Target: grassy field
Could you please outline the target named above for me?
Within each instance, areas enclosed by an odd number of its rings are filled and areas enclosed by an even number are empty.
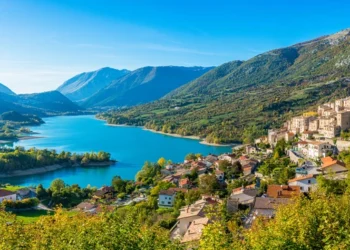
[[[23,221],[25,224],[32,223],[38,220],[40,216],[46,216],[53,215],[53,212],[48,211],[44,210],[28,210],[30,211],[26,211],[14,212],[14,215],[15,213],[17,217],[15,217],[19,220]]]
[[[1,187],[1,189],[4,189],[10,191],[15,192],[20,189],[25,188],[22,186],[18,186],[8,185],[5,187]]]

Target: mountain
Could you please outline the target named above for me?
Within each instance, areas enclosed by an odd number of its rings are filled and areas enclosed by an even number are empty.
[[[98,115],[112,123],[118,123],[143,125],[149,128],[165,132],[186,135],[197,135],[203,137],[209,142],[222,143],[240,141],[251,141],[253,137],[264,134],[268,128],[281,126],[284,121],[293,115],[300,114],[305,111],[314,109],[317,105],[332,100],[350,95],[350,28],[332,35],[326,36],[284,48],[273,50],[256,56],[246,61],[235,61],[224,64],[212,70],[191,82],[167,94],[162,100],[131,108]]]
[[[94,94],[100,90],[105,87],[113,81],[125,75],[131,71],[123,69],[124,70],[119,70],[107,67],[95,71],[83,73],[75,76],[62,84],[57,90],[66,96],[71,100],[76,102],[80,102],[90,97]]]
[[[146,67],[138,69],[114,81],[106,87],[82,103],[82,106],[87,107],[125,106],[130,106],[149,102],[160,98],[175,89],[202,75],[214,67],[188,67],[166,66],[161,67]]]
[[[3,93],[9,95],[15,95],[15,93],[7,87],[4,85],[0,83],[0,93]]]
[[[24,114],[35,114],[41,116],[51,115],[68,114],[75,114],[81,112],[82,108],[75,104],[66,97],[57,91],[49,91],[51,92],[46,92],[34,94],[9,95],[0,92],[0,113],[8,112],[9,111],[13,111]]]

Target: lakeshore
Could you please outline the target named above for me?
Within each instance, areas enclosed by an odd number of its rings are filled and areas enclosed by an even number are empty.
[[[107,162],[101,162],[85,164],[69,165],[65,164],[65,165],[58,164],[37,168],[35,168],[23,170],[16,170],[10,173],[2,174],[0,174],[0,178],[8,178],[13,177],[28,176],[33,175],[42,174],[58,170],[65,168],[89,167],[97,167],[110,166],[114,165],[118,162],[116,161],[111,161]]]

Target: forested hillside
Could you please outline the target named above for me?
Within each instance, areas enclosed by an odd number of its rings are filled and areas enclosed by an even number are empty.
[[[204,138],[209,142],[224,143],[244,140],[249,141],[252,137],[264,134],[268,128],[280,126],[290,116],[312,109],[317,105],[333,99],[350,95],[350,29],[338,33],[288,47],[267,52],[257,56],[245,62],[235,61],[221,65],[195,80],[177,89],[165,96],[162,100],[128,109],[119,110],[99,115],[110,123],[137,125],[143,125],[149,128],[169,133],[174,133],[184,135],[198,135]]]

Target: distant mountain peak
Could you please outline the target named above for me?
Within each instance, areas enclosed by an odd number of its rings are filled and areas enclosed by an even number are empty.
[[[173,66],[147,66],[135,70],[118,79],[111,82],[111,83],[81,104],[85,107],[102,107],[125,106],[131,106],[156,100],[161,98],[173,90],[199,77],[214,67],[201,67],[197,66],[195,67]]]
[[[129,73],[129,71],[125,69],[120,70],[109,67],[105,67],[99,69],[95,71],[81,73],[64,82],[57,90],[73,101],[80,102],[90,97],[100,90],[102,89],[113,81]]]
[[[4,93],[8,95],[16,95],[13,91],[6,86],[4,84],[0,83],[0,93]]]

